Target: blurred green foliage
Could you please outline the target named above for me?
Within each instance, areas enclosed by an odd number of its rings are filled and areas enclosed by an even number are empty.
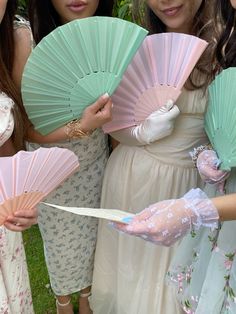
[[[122,19],[125,19],[131,21],[132,19],[131,13],[132,5],[132,0],[118,0],[115,6],[114,11],[114,16],[116,16]]]

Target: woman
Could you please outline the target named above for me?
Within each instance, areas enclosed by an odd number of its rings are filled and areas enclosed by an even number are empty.
[[[211,231],[207,228],[202,228],[198,231],[193,232],[184,238],[173,261],[168,274],[170,281],[175,284],[181,304],[185,312],[189,314],[200,314],[204,313],[211,314],[232,314],[236,312],[235,296],[236,292],[236,261],[235,257],[236,247],[235,243],[236,235],[236,227],[235,223],[236,217],[236,194],[230,194],[236,192],[236,171],[234,167],[225,185],[225,192],[229,194],[211,199],[203,199],[204,195],[198,192],[198,201],[195,196],[186,200],[182,199],[165,201],[153,205],[135,217],[128,227],[118,227],[124,232],[130,233],[162,245],[167,245],[167,241],[175,242],[174,233],[178,230],[183,229],[179,234],[179,238],[188,232],[197,217],[200,226],[206,218],[206,213],[214,218],[212,222],[223,221],[222,225],[217,229]],[[235,30],[236,4],[235,0],[216,0],[216,22],[222,21],[224,28],[216,48],[215,57],[221,69],[235,66],[236,59]],[[219,163],[213,150],[200,153],[197,162],[200,173],[208,182],[214,183],[225,179],[225,174],[214,166]],[[173,213],[174,220],[168,230],[169,234],[164,237],[162,232],[167,226],[166,213]],[[215,193],[209,184],[205,189],[209,197]],[[191,217],[191,221],[187,221],[184,229],[181,221],[186,217]]]
[[[150,204],[167,198],[180,197],[191,188],[201,184],[201,180],[189,157],[189,149],[207,142],[203,124],[203,117],[207,100],[204,91],[207,86],[207,64],[212,51],[209,44],[209,48],[194,70],[188,83],[176,103],[178,108],[167,105],[165,113],[156,112],[155,116],[151,115],[138,127],[122,131],[118,131],[110,134],[121,143],[113,152],[107,164],[103,185],[101,207],[106,208],[119,208],[135,213]],[[165,274],[176,251],[176,247],[168,248],[162,248],[124,234],[120,234],[108,227],[102,220],[99,225],[97,246],[95,256],[95,265],[93,281],[92,307],[95,314],[135,314],[139,313],[160,314],[175,314],[183,312],[175,299],[172,288],[165,288]],[[152,33],[167,32],[180,32],[195,35],[207,40],[211,35],[208,31],[208,25],[211,20],[212,1],[197,0],[175,1],[147,0],[144,5],[146,14],[143,23]],[[135,1],[132,6],[140,11],[141,19],[143,10],[140,1]],[[148,133],[152,133],[152,142],[148,141],[149,137]],[[160,121],[164,122],[160,128]]]
[[[19,84],[19,77],[21,77],[25,56],[24,40],[21,38],[25,38],[30,35],[28,29],[16,26],[14,28],[14,18],[17,8],[17,1],[11,1],[3,0],[0,5],[0,67],[1,71],[0,82],[0,157],[13,155],[19,150],[24,148],[24,126],[22,117],[24,112],[18,88]],[[21,233],[12,231],[21,231],[35,223],[37,214],[35,209],[30,211],[20,211],[13,216],[9,217],[4,226],[0,226],[0,312],[12,314],[18,313],[23,314],[32,314],[33,312],[31,293],[24,250]]]
[[[57,314],[73,314],[73,307],[70,301],[72,293],[79,292],[79,314],[91,314],[88,299],[90,294],[97,229],[97,220],[93,218],[76,216],[44,206],[42,205],[39,216],[39,225],[44,243],[46,261],[49,273],[51,285],[57,299]],[[29,141],[46,146],[55,145],[73,150],[78,156],[80,161],[80,171],[64,183],[50,198],[52,202],[64,205],[88,207],[100,207],[101,184],[104,170],[108,155],[107,139],[99,127],[111,119],[111,101],[108,95],[103,95],[97,102],[86,109],[83,114],[82,119],[70,123],[46,136],[42,136],[31,127],[28,131]],[[95,0],[79,1],[57,0],[30,0],[29,5],[29,15],[34,39],[36,44],[57,27],[73,20],[97,15],[111,16],[113,4],[112,0]],[[81,137],[81,132],[75,132],[79,129],[85,135]],[[30,145],[34,148],[39,147],[35,144]],[[93,133],[89,131],[96,129]],[[55,143],[48,145],[44,143]]]

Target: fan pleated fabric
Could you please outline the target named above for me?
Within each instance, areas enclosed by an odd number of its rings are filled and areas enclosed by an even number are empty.
[[[210,141],[217,154],[221,162],[220,169],[229,171],[231,168],[236,166],[236,131],[235,122],[236,108],[235,104],[236,94],[234,83],[236,79],[236,68],[229,68],[222,71],[215,79],[209,87],[209,103],[205,119],[205,128]]]
[[[87,106],[93,103],[101,96],[105,93],[112,94],[119,84],[125,70],[147,34],[146,30],[133,23],[121,19],[109,17],[90,17],[87,18],[75,20],[57,28],[42,40],[35,48],[29,58],[25,67],[22,80],[22,93],[25,107],[29,118],[40,133],[47,134],[70,121],[79,117]]]
[[[114,104],[112,113],[113,119],[102,127],[106,133],[109,133],[124,128],[136,125],[143,121],[147,116],[158,109],[170,99],[175,102],[179,96],[183,86],[203,52],[207,46],[207,42],[194,36],[178,33],[162,33],[148,36],[144,39],[143,43],[135,55],[132,61],[125,72],[120,84],[112,97],[113,103]]]

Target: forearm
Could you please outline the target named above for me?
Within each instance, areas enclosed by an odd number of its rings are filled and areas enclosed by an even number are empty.
[[[212,200],[213,203],[217,209],[219,213],[220,219],[221,221],[236,220],[236,193],[232,194],[231,194],[214,198]]]
[[[41,144],[46,143],[50,144],[51,143],[56,143],[64,141],[70,139],[78,138],[82,138],[90,135],[91,133],[89,125],[84,122],[83,119],[78,119],[72,121],[61,127],[46,135],[43,135],[39,133],[39,132],[35,130],[33,125],[30,125],[27,132],[27,140],[30,142]]]
[[[28,128],[27,135],[27,141],[34,143],[42,144],[46,143],[50,144],[51,143],[55,143],[64,141],[68,139],[68,137],[66,134],[65,130],[65,126],[58,129],[57,129],[49,134],[44,136],[37,131],[35,130],[33,126],[31,126]]]

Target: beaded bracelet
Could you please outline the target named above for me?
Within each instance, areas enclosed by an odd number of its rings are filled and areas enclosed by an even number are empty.
[[[193,162],[195,167],[197,168],[197,161],[199,154],[205,150],[212,150],[213,148],[211,144],[207,144],[205,145],[200,145],[199,147],[195,148],[191,151],[189,153]]]
[[[81,138],[85,138],[90,136],[93,132],[93,130],[85,132],[81,129],[81,121],[80,119],[76,119],[71,121],[65,125],[65,133],[69,139]]]

